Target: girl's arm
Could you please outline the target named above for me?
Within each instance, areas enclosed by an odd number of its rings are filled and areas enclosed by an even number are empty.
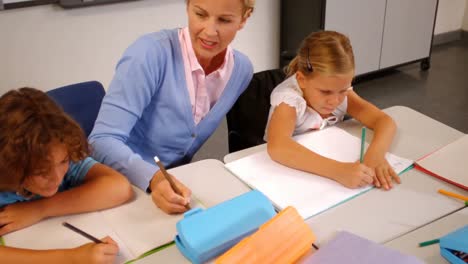
[[[128,181],[124,176],[112,169],[100,163],[96,163],[88,171],[82,184],[67,191],[57,193],[51,197],[28,202],[17,203],[6,206],[0,212],[0,236],[7,233],[29,226],[41,220],[49,217],[88,212],[95,211],[116,206],[128,201],[133,195],[133,191]]]
[[[373,182],[373,173],[371,169],[362,164],[356,163],[344,163],[324,157],[310,150],[293,140],[292,137],[294,131],[296,119],[296,112],[295,108],[281,102],[275,109],[270,120],[267,130],[267,149],[268,153],[273,160],[286,166],[326,177],[334,180],[350,188],[355,188],[364,186]]]
[[[97,244],[93,243],[89,243],[79,247],[71,249],[39,250],[34,250],[18,248],[14,248],[5,246],[0,246],[0,253],[2,264],[41,263],[47,263],[54,264],[69,263],[73,264],[77,263],[113,263],[117,253],[118,253],[118,247],[114,241],[109,238],[104,238],[103,243]],[[40,239],[48,239],[46,238],[37,238]]]
[[[389,149],[396,132],[396,125],[392,118],[372,104],[358,96],[353,90],[348,93],[348,113],[367,127],[374,131],[374,136],[364,156],[364,163],[374,169],[377,177],[375,184],[378,187],[382,186],[386,189],[390,189],[392,186],[392,178],[398,183],[400,183],[400,179],[389,164],[385,158],[385,154]]]

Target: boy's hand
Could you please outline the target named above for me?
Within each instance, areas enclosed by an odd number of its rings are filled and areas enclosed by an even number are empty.
[[[76,248],[70,250],[71,254],[71,258],[70,259],[73,264],[77,263],[104,264],[113,264],[117,255],[119,251],[118,245],[110,237],[106,237],[102,239],[103,243],[95,244],[97,243],[89,243]]]
[[[186,205],[190,203],[191,191],[184,185],[174,177],[175,176],[170,175],[177,186],[182,193],[182,195],[178,195],[171,187],[169,183],[164,176],[161,171],[158,171],[153,177],[150,183],[152,192],[151,193],[153,202],[160,208],[165,212],[169,214],[180,213],[187,211]]]
[[[29,226],[34,224],[38,222],[44,218],[43,212],[44,212],[38,202],[39,201],[31,201],[29,202],[22,202],[8,205],[0,209],[0,236]]]
[[[340,183],[346,187],[354,189],[363,187],[373,183],[375,176],[374,169],[370,168],[365,165],[358,162],[353,163],[340,163],[339,168],[339,172],[335,180]]]

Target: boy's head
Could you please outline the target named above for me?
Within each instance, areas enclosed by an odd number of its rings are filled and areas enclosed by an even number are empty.
[[[37,194],[43,196],[50,196],[56,193],[59,185],[68,169],[69,161],[78,161],[86,157],[89,153],[87,140],[80,126],[70,117],[50,98],[44,92],[31,88],[22,88],[5,93],[0,99],[0,142],[0,191],[16,191],[23,195]]]
[[[349,39],[343,34],[333,31],[320,31],[311,34],[303,40],[297,55],[289,65],[287,70],[289,76],[296,74],[296,78],[307,102],[313,109],[323,116],[329,116],[343,101],[351,87],[352,80],[354,76],[355,66],[353,51]]]

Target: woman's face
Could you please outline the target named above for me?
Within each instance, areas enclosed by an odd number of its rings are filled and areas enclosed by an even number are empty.
[[[57,192],[59,187],[62,182],[65,175],[68,170],[69,166],[69,159],[66,147],[62,144],[55,144],[51,146],[49,158],[52,164],[51,170],[47,172],[43,172],[39,171],[35,172],[31,175],[27,176],[24,181],[22,187],[32,193],[39,195],[43,197],[48,197],[52,196]]]
[[[242,0],[191,0],[188,3],[187,8],[189,23],[189,30],[194,51],[200,63],[209,62],[217,55],[224,51],[234,38],[237,32],[244,26],[249,13],[246,14]]]

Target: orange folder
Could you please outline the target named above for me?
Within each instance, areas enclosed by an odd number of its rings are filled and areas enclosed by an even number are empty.
[[[296,261],[311,249],[311,245],[315,241],[315,237],[312,231],[294,207],[288,207],[264,224],[254,233],[250,236],[245,238],[232,248],[216,259],[216,264],[247,263],[292,263]]]

